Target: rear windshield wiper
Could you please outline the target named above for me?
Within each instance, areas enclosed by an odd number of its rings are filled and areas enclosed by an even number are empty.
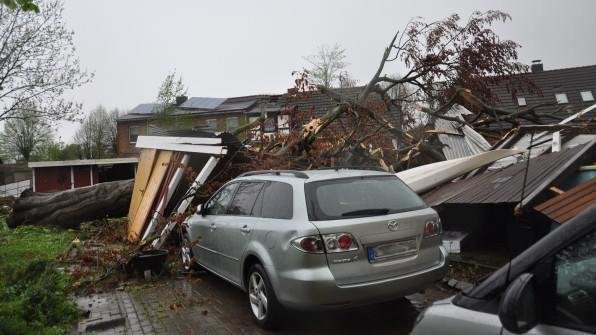
[[[390,210],[386,208],[378,208],[376,209],[364,209],[353,211],[342,213],[341,216],[352,216],[371,215],[383,215],[388,214]]]

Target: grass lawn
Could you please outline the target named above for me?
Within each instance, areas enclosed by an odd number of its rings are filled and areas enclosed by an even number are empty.
[[[15,266],[21,266],[27,263],[38,260],[47,260],[52,261],[65,252],[75,237],[75,232],[57,228],[49,228],[33,226],[24,226],[13,229],[6,228],[5,217],[0,217],[0,271],[6,268],[11,268]]]
[[[30,226],[25,226],[14,229],[7,229],[4,217],[0,217],[0,335],[7,334],[64,334],[69,332],[73,323],[78,318],[78,313],[74,305],[68,298],[68,276],[56,270],[56,257],[65,253],[75,236],[74,232],[61,229]]]

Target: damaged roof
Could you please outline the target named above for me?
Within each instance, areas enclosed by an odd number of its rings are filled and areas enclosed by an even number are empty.
[[[526,168],[526,161],[511,165],[504,169],[489,171],[471,178],[450,183],[423,195],[423,199],[431,206],[436,206],[442,204],[477,204],[518,203],[521,197],[523,181]],[[524,205],[530,203],[545,189],[549,187],[562,176],[573,170],[580,164],[589,159],[593,159],[596,146],[596,140],[592,142],[559,152],[552,153],[531,159],[529,165],[524,193]]]
[[[534,208],[554,221],[562,224],[574,217],[588,207],[596,205],[596,178],[592,178],[591,180],[578,185],[571,189],[561,194],[556,196],[541,204]]]
[[[435,130],[444,131],[447,133],[438,133],[438,139],[443,144],[442,151],[447,160],[461,158],[482,153],[491,149],[491,145],[486,140],[483,136],[467,125],[454,121],[437,118],[435,121]],[[463,120],[463,115],[472,114],[467,109],[459,105],[454,105],[445,115]]]

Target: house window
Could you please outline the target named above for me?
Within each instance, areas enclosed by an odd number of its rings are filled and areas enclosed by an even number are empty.
[[[558,93],[554,95],[558,104],[563,104],[568,103],[568,99],[566,93]]]
[[[142,126],[129,126],[129,142],[132,143],[136,143],[137,139],[139,135],[143,135],[142,132]]]
[[[583,101],[594,101],[594,97],[591,91],[584,91],[580,92]]]
[[[527,105],[525,97],[518,97],[517,100],[518,105],[521,106],[525,106]]]
[[[230,132],[238,128],[239,126],[239,117],[229,117],[227,118],[226,119],[226,131]]]
[[[212,131],[217,131],[217,119],[207,119],[206,121],[206,125],[209,130]]]
[[[272,133],[277,131],[277,125],[276,118],[274,117],[270,117],[263,122],[263,129],[264,133]]]

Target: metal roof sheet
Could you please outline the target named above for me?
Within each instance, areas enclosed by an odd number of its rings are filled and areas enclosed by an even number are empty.
[[[69,166],[92,165],[105,165],[122,164],[137,163],[139,158],[133,157],[127,158],[121,158],[99,159],[71,160],[63,161],[47,161],[29,162],[28,165],[30,168],[47,167]]]
[[[596,178],[592,178],[592,179],[577,186],[561,194],[556,196],[541,204],[535,207],[535,209],[557,222],[562,224],[574,217],[588,207],[596,205]]]
[[[436,206],[444,203],[455,204],[508,203],[519,203],[521,196],[526,161],[509,166],[503,170],[489,171],[471,178],[447,184],[422,196],[429,205]],[[577,161],[588,151],[592,152],[592,148],[596,146],[594,141],[587,144],[559,152],[552,153],[531,159],[528,171],[524,195],[524,204],[531,200],[530,197],[534,197],[545,188],[550,180],[551,182],[569,168],[569,164]]]
[[[461,158],[485,152],[490,150],[491,146],[484,137],[468,126],[458,122],[437,118],[435,121],[435,129],[445,131],[451,133],[457,133],[461,135],[444,134],[440,133],[438,135],[439,140],[443,145],[442,150],[447,160]],[[463,120],[462,115],[471,114],[467,109],[459,105],[454,105],[445,115],[459,118]]]
[[[214,109],[223,103],[227,98],[224,98],[200,97],[191,97],[179,106],[180,108],[199,109]]]

